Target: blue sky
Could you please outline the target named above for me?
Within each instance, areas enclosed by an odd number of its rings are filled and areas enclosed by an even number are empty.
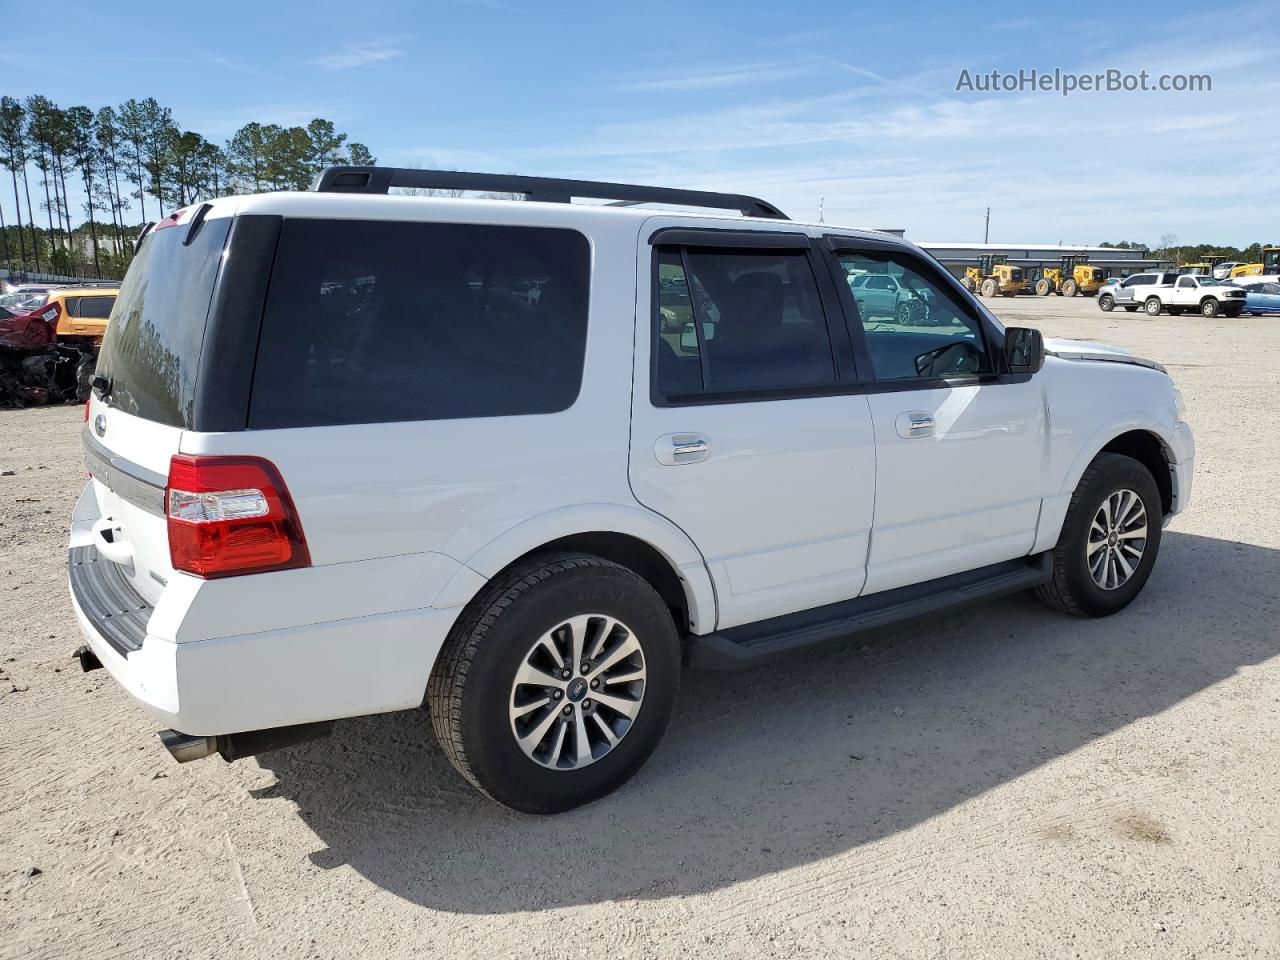
[[[1181,242],[1280,243],[1280,35],[1275,4],[1162,3],[1159,7],[1085,2],[1034,10],[1030,4],[704,2],[580,3],[526,0],[423,0],[417,3],[365,2],[59,3],[53,25],[48,5],[9,0],[0,59],[9,95],[46,94],[62,105],[98,105],[151,95],[172,108],[179,124],[220,142],[248,120],[294,124],[322,115],[370,147],[381,163],[619,180],[760,194],[798,218],[815,218],[821,196],[827,223],[904,228],[916,240],[981,240],[983,213],[992,206],[992,241],[1154,241],[1175,232]],[[1212,74],[1211,93],[957,93],[958,73],[1057,68],[1084,73],[1106,70]]]

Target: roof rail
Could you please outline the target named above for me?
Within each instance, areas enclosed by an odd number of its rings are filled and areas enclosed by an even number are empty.
[[[422,169],[367,166],[328,167],[316,177],[311,189],[317,192],[387,194],[392,187],[520,193],[530,200],[568,203],[574,197],[611,200],[622,204],[663,203],[674,205],[736,210],[747,216],[784,220],[789,218],[773,205],[759,198],[743,195],[591,181]]]

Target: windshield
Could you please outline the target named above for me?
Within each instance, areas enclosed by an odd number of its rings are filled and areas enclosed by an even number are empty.
[[[107,403],[125,412],[170,426],[189,427],[191,423],[195,381],[208,311],[231,222],[230,217],[204,221],[189,246],[184,244],[188,231],[187,225],[154,231],[145,239],[124,280],[111,314],[96,373],[111,379]]]

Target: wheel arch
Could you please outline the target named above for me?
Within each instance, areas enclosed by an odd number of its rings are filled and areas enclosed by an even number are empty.
[[[1152,474],[1161,495],[1163,513],[1168,516],[1173,510],[1177,496],[1175,463],[1176,457],[1163,431],[1153,424],[1128,421],[1100,431],[1078,456],[1060,492],[1068,495],[1074,491],[1089,464],[1103,453],[1110,452],[1132,457],[1147,467]]]
[[[473,554],[440,594],[435,606],[462,606],[471,600],[493,576],[533,554],[550,551],[576,551],[592,554],[627,567],[651,584],[672,610],[680,633],[707,633],[715,628],[717,611],[714,589],[701,552],[681,529],[654,512],[610,503],[560,509],[526,520],[502,534]]]

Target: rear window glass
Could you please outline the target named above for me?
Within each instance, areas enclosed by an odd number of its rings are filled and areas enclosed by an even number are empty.
[[[87,296],[81,298],[76,316],[83,318],[108,318],[116,298],[109,296]]]
[[[249,427],[258,429],[360,423],[544,414],[568,409],[579,393],[586,339],[590,261],[587,238],[569,229],[394,222],[286,220],[272,274],[262,326],[250,404]]]
[[[190,427],[197,369],[211,299],[231,221],[228,217],[204,221],[189,246],[182,244],[188,233],[186,224],[157,231],[145,238],[126,275],[111,313],[96,372],[111,379],[109,404],[125,412],[169,426]]]

